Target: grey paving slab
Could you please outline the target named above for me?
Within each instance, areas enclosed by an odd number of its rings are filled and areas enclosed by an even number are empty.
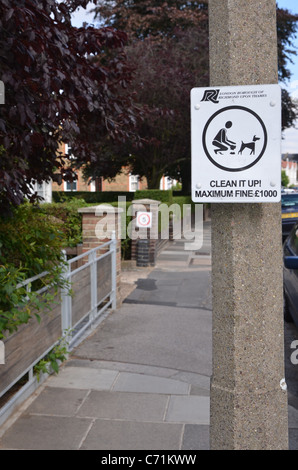
[[[133,305],[123,304],[121,308],[109,315],[99,329],[86,341],[76,348],[74,354],[77,358],[86,359],[95,359],[109,361],[121,361],[125,363],[133,363],[168,368],[210,376],[212,371],[212,319],[211,312],[197,308],[191,309],[175,308],[150,305]]]
[[[203,396],[209,397],[210,395],[210,391],[196,386],[191,385],[190,391],[190,395],[194,395]]]
[[[187,251],[181,250],[181,247],[174,247],[171,249],[167,249],[162,253],[161,257],[166,256],[183,256],[187,257],[188,255]]]
[[[175,375],[171,378],[178,380],[184,381],[207,391],[210,392],[210,377],[199,374],[192,373],[190,372],[180,371],[176,371]]]
[[[125,303],[140,303],[168,305],[180,307],[200,307],[203,301],[205,306],[208,302],[210,308],[211,299],[210,284],[210,272],[197,270],[197,272],[179,271],[170,274],[163,270],[154,270],[149,275],[147,279],[142,279],[138,282],[137,287],[125,300]]]
[[[162,422],[164,418],[168,401],[168,396],[164,395],[151,394],[131,393],[110,392],[102,391],[92,391],[88,396],[84,403],[78,411],[78,416],[85,417],[92,417],[109,419],[128,420],[155,422]]]
[[[46,414],[68,416],[74,416],[88,394],[88,390],[71,389],[50,387],[46,387],[38,396],[27,409],[25,413],[34,414]]]
[[[163,266],[164,269],[167,269],[175,271],[178,270],[176,269],[180,270],[184,269],[186,265],[186,259],[182,258],[182,259],[177,261],[176,257],[174,260],[167,256],[161,255],[160,257],[159,264],[158,262],[157,266]]]
[[[82,367],[65,367],[61,369],[58,375],[50,377],[48,382],[48,386],[56,387],[81,389],[109,390],[112,386],[118,374],[118,371],[98,369]]]
[[[169,378],[176,378],[177,371],[175,369],[139,364],[129,363],[125,363],[113,361],[106,361],[83,359],[70,359],[66,365],[66,367],[70,366],[75,367],[85,367],[101,369],[112,370],[116,370],[120,372],[129,372],[145,374]],[[185,380],[178,378],[178,380],[189,382]]]
[[[205,425],[190,425],[185,426],[182,446],[180,450],[210,450],[209,426]]]
[[[179,450],[181,445],[183,429],[183,425],[167,423],[154,423],[127,421],[110,421],[98,419],[94,423],[81,447],[82,450]]]
[[[91,421],[83,418],[31,415],[22,415],[9,429],[1,439],[0,449],[36,450],[73,450],[78,449],[81,442],[90,427]]]
[[[171,422],[193,423],[207,425],[209,424],[210,408],[210,401],[209,397],[193,396],[171,396],[169,403],[165,420]]]
[[[167,394],[188,394],[190,389],[189,384],[182,382],[174,380],[161,377],[158,377],[141,374],[127,373],[124,372],[119,374],[113,386],[113,391],[130,392],[148,393]]]

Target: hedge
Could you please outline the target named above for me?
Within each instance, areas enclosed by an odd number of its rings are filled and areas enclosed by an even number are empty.
[[[163,203],[172,203],[172,198],[173,198],[171,190],[161,190],[154,189],[150,190],[138,190],[134,192],[122,191],[107,191],[101,192],[79,191],[71,191],[67,192],[61,191],[52,191],[53,202],[65,202],[74,199],[82,199],[88,203],[106,203],[117,202],[119,197],[125,197],[127,201],[131,201],[134,199],[148,199],[157,200]]]
[[[134,199],[134,192],[122,191],[123,192],[115,191],[98,192],[84,191],[71,191],[67,192],[61,191],[53,191],[52,194],[53,202],[65,202],[74,199],[83,199],[87,203],[104,203],[117,202],[119,197],[125,197],[128,202]]]
[[[135,191],[134,195],[134,199],[150,199],[159,201],[163,203],[171,204],[172,202],[172,191],[170,190],[160,190],[154,189],[150,190],[146,189],[148,190],[139,190]]]
[[[59,202],[47,203],[40,204],[39,211],[44,214],[55,217],[57,219],[62,222],[62,230],[64,234],[64,241],[61,247],[74,247],[78,244],[82,242],[82,230],[81,223],[82,219],[81,215],[78,211],[79,208],[89,205],[84,199],[73,198],[63,202]]]

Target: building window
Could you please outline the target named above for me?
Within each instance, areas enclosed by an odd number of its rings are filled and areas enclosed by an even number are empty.
[[[46,183],[46,182],[39,183],[35,182],[33,190],[34,193],[37,193],[38,197],[39,197],[43,198],[38,202],[52,202],[52,183],[50,182]]]
[[[66,181],[64,184],[64,190],[67,191],[77,191],[77,180],[75,180],[71,182]]]
[[[37,183],[36,186],[36,191],[38,196],[44,198],[45,189],[44,187],[44,183]]]
[[[139,176],[134,175],[130,174],[129,179],[129,191],[135,191],[139,189]]]

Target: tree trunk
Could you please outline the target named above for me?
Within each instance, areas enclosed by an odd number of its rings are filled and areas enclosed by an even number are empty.
[[[146,177],[147,181],[147,188],[150,189],[159,189],[160,187],[160,181],[163,175],[163,172],[153,164],[149,171],[144,176]]]
[[[147,176],[146,175],[147,183],[147,189],[160,189],[160,182],[161,176],[158,175],[154,178],[148,179],[151,177]]]

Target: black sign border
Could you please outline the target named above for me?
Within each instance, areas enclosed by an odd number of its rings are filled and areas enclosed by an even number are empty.
[[[242,106],[233,105],[235,106],[230,106],[222,108],[213,114],[208,120],[204,128],[202,138],[202,142],[205,153],[207,157],[211,162],[213,164],[217,167],[225,171],[232,172],[237,172],[246,170],[250,168],[256,164],[263,156],[266,149],[268,140],[267,131],[265,126],[262,120],[257,113],[250,109]],[[242,110],[248,112],[254,116],[258,120],[262,127],[264,134],[264,144],[261,152],[259,156],[250,164],[244,167],[240,168],[227,168],[221,165],[214,160],[209,153],[206,144],[206,133],[210,123],[216,116],[223,112],[232,109],[237,109]]]

